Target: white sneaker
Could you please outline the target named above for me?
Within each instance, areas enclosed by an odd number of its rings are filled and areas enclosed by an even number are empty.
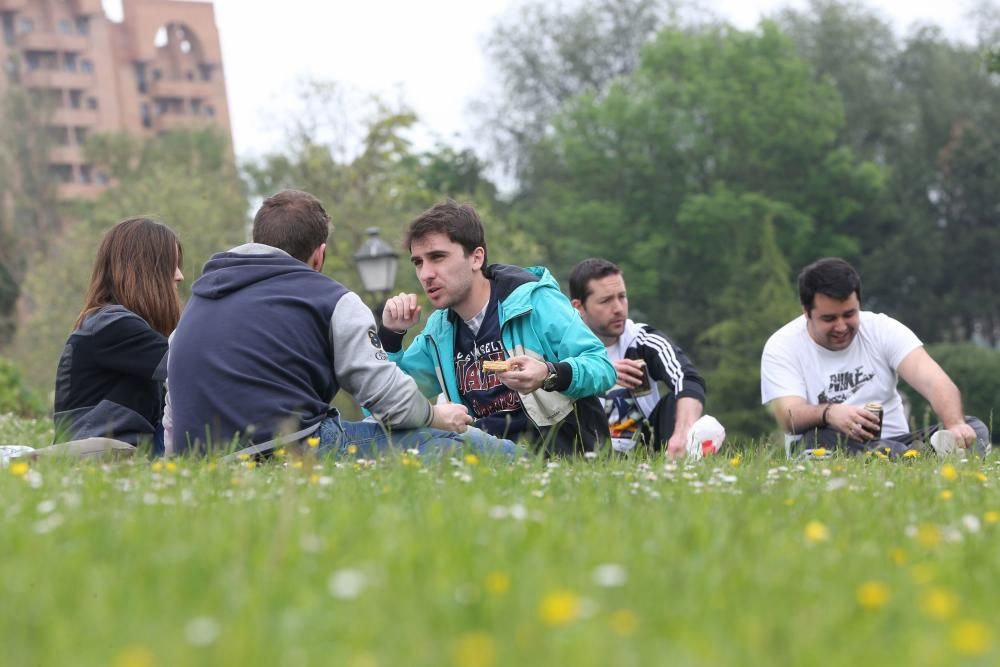
[[[32,447],[20,445],[0,445],[0,468],[7,467],[11,459],[17,458],[31,452],[36,451]]]
[[[929,440],[930,445],[940,457],[944,457],[954,453],[957,449],[957,439],[955,435],[947,430],[941,429],[932,434]]]

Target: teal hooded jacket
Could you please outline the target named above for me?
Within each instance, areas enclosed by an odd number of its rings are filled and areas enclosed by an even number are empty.
[[[592,399],[586,411],[577,410],[576,426],[585,441],[597,441],[606,437],[607,422],[596,396],[603,394],[616,383],[616,373],[601,342],[580,318],[550,272],[542,267],[521,268],[507,265],[491,265],[483,272],[497,291],[502,342],[508,357],[525,355],[544,361],[567,364],[571,370],[571,379],[565,390],[549,392],[540,389],[520,396],[529,420],[542,430],[562,423],[580,399]],[[445,308],[431,313],[422,332],[418,334],[406,350],[401,349],[402,337],[382,329],[383,342],[390,358],[415,379],[421,391],[429,398],[444,393],[451,402],[461,403],[454,367],[455,314]]]

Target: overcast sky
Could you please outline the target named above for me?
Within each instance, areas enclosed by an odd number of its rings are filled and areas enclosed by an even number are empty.
[[[486,88],[488,73],[482,47],[495,21],[525,0],[311,0],[215,0],[216,19],[220,30],[236,154],[245,158],[280,148],[285,117],[294,112],[297,81],[312,79],[341,82],[362,97],[369,92],[404,101],[419,115],[424,128],[415,140],[429,148],[436,139],[462,147],[479,145],[473,131],[475,126],[468,104]],[[915,22],[933,22],[943,27],[949,35],[972,40],[973,33],[964,17],[970,4],[963,0],[873,0],[869,2],[903,32]],[[704,5],[739,28],[752,28],[762,16],[789,5],[805,5],[787,0],[705,0]],[[103,0],[110,17],[121,18],[121,0]]]

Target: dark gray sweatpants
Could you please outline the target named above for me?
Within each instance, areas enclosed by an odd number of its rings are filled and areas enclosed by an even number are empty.
[[[871,451],[881,451],[893,458],[900,456],[908,450],[912,449],[933,451],[929,443],[930,436],[944,427],[939,423],[930,427],[890,438],[865,441],[852,439],[830,428],[815,428],[804,433],[801,439],[792,444],[790,455],[794,457],[806,450],[818,447],[841,451],[850,454],[864,454]],[[966,423],[970,425],[977,434],[977,442],[974,448],[977,454],[984,456],[990,452],[991,443],[989,430],[981,420],[972,416],[966,416]]]

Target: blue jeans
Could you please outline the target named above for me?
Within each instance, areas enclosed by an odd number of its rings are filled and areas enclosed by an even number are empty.
[[[471,426],[462,434],[431,428],[386,430],[374,420],[355,421],[342,421],[339,416],[330,416],[323,420],[314,435],[320,438],[318,453],[337,456],[348,455],[347,448],[352,445],[358,449],[349,454],[354,457],[372,458],[392,450],[399,451],[416,449],[421,457],[445,455],[464,452],[477,454],[486,458],[494,458],[511,461],[526,455],[526,450],[509,440],[498,438]]]

